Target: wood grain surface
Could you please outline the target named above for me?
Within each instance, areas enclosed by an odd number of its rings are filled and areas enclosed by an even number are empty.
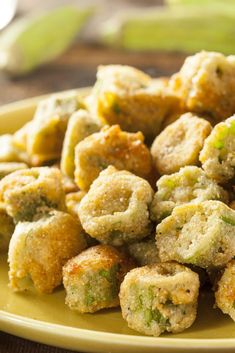
[[[52,92],[91,85],[94,84],[97,65],[108,64],[121,64],[132,65],[145,71],[153,76],[162,76],[170,75],[179,69],[185,57],[185,54],[175,53],[152,53],[127,52],[116,49],[108,49],[101,46],[87,45],[77,43],[71,48],[65,54],[52,63],[40,68],[36,71],[25,77],[15,79],[11,79],[3,74],[0,74],[0,105],[26,98]]]

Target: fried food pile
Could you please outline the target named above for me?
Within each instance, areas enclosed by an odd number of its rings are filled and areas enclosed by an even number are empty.
[[[81,96],[76,92],[50,96],[39,103],[33,119],[12,135],[8,134],[0,136],[0,252],[8,252],[9,272],[9,285],[13,291],[32,290],[41,293],[52,293],[54,289],[63,284],[66,294],[66,306],[79,313],[93,313],[99,310],[120,306],[123,317],[129,327],[143,334],[157,336],[165,332],[179,333],[191,326],[196,318],[199,292],[206,286],[214,292],[215,304],[221,311],[235,320],[235,97],[235,57],[212,52],[201,52],[186,59],[180,71],[169,78],[152,78],[134,67],[115,65],[98,67],[97,80],[89,95]]]

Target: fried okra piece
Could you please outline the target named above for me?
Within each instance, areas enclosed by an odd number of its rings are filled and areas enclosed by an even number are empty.
[[[66,303],[70,309],[83,313],[92,313],[105,308],[109,308],[119,306],[119,300],[118,296],[121,282],[128,271],[133,268],[133,263],[122,253],[113,247],[105,245],[97,245],[86,250],[77,256],[68,261],[68,262],[63,269],[63,282],[66,292]]]
[[[0,200],[5,203],[7,213],[13,218],[16,223],[20,221],[32,221],[34,217],[37,213],[44,213],[51,209],[65,210],[65,195],[62,186],[60,171],[55,168],[43,167],[39,168],[35,168],[19,170],[3,178],[0,182]]]
[[[136,241],[145,237],[149,234],[152,227],[149,215],[149,206],[153,197],[153,190],[147,181],[127,171],[119,171],[111,166],[99,174],[101,175],[93,182],[89,191],[81,200],[79,208],[79,216],[83,227],[88,234],[102,243],[117,246]]]
[[[206,138],[211,133],[211,126],[209,122],[190,113],[186,113],[173,123],[166,127],[155,139],[151,148],[151,152],[154,164],[157,170],[161,175],[173,173],[179,171],[180,168],[189,165],[197,165],[199,162],[199,154]]]
[[[235,56],[227,56],[227,57],[220,53],[203,51],[187,58],[180,71],[172,77],[169,83],[170,86],[173,90],[185,103],[186,107],[189,111],[193,111],[200,114],[204,113],[211,116],[214,120],[218,122],[231,116],[235,111]]]
[[[2,179],[6,176],[18,170],[26,169],[28,168],[27,164],[19,162],[0,162],[0,179]]]
[[[12,235],[14,231],[14,223],[12,218],[6,213],[5,206],[3,203],[0,203],[0,253],[3,252],[7,252],[10,240]]]
[[[166,217],[169,216],[175,207],[187,203],[199,203],[208,200],[218,200],[228,203],[228,193],[214,181],[208,178],[203,170],[195,166],[186,166],[188,167],[181,168],[179,172],[169,175],[162,176],[157,182],[157,191],[154,197],[151,207],[151,212],[153,220],[155,220],[159,222]]]
[[[77,218],[81,224],[79,216],[78,211],[79,206],[82,199],[86,194],[84,191],[78,191],[76,192],[68,193],[65,198],[65,200],[67,212],[76,218]],[[93,246],[98,244],[97,240],[89,235],[82,229],[82,232],[86,240],[88,247]]]
[[[13,135],[7,134],[5,134],[0,136],[0,163],[13,162],[28,162],[28,158],[27,154],[18,148],[15,144],[13,140]]]
[[[76,217],[78,217],[78,208],[82,199],[86,194],[86,192],[82,191],[78,191],[76,192],[68,193],[65,198],[66,208],[67,208],[67,212]]]
[[[75,172],[75,180],[80,189],[84,190],[88,190],[91,184],[98,176],[101,171],[111,165],[115,166],[118,170],[127,170],[143,178],[151,178],[152,168],[152,162],[150,153],[144,142],[144,138],[141,132],[135,133],[129,133],[121,130],[118,124],[110,127],[106,126],[99,132],[91,135],[86,138],[78,144],[75,150],[75,163],[76,167]]]
[[[126,275],[121,285],[119,296],[123,319],[127,321],[129,327],[141,333],[148,335],[158,336],[165,331],[175,333],[180,332],[191,326],[196,318],[198,293],[200,284],[198,275],[185,266],[175,263],[161,263],[134,269]]]
[[[235,322],[235,260],[232,260],[232,261],[228,263],[222,276],[218,282],[217,284],[218,288],[215,294],[216,303],[217,307],[221,309],[223,313],[230,315],[230,316]]]
[[[128,251],[132,257],[136,262],[139,266],[141,266],[153,264],[160,262],[160,260],[158,256],[158,251],[156,246],[156,242],[154,237],[149,237],[146,239],[142,239],[144,240],[136,242],[129,244],[128,245]]]
[[[161,261],[175,260],[181,263],[186,263],[195,265],[204,268],[224,267],[234,256],[235,252],[235,211],[231,209],[223,203],[219,201],[207,201],[197,204],[187,204],[176,207],[170,216],[164,219],[157,227],[156,241]]]
[[[220,182],[225,182],[235,177],[235,115],[225,121],[220,123],[215,126],[211,133],[206,140],[203,148],[200,154],[200,160],[203,168],[208,176]]]
[[[24,125],[18,130],[13,134],[13,142],[16,147],[23,151],[26,151],[27,149],[27,140],[28,136],[30,133],[32,124],[32,120],[30,121]]]
[[[61,171],[70,178],[74,178],[75,162],[74,164],[75,154],[75,148],[77,144],[83,140],[88,136],[100,130],[101,127],[99,122],[92,118],[89,112],[85,110],[81,109],[74,113],[69,120],[67,129],[65,135],[62,152],[61,161]]]
[[[43,100],[39,103],[30,128],[30,132],[27,138],[27,151],[31,159],[31,163],[36,166],[46,161],[54,160],[60,157],[63,142],[69,118],[80,107],[76,93],[69,93],[68,95],[64,94],[60,96],[52,96]]]
[[[152,80],[148,75],[132,67],[117,65],[109,65],[107,66],[99,66],[97,74],[97,80],[90,97],[87,101],[88,106],[93,114],[99,117],[102,122],[110,125],[119,124],[123,130],[131,132],[142,131],[147,140],[151,140],[159,133],[161,125],[165,117],[172,111],[179,109],[180,99],[169,90],[165,79]]]
[[[85,249],[86,245],[85,239],[81,233],[81,228],[79,223],[75,218],[68,214],[63,212],[54,210],[35,221],[31,222],[19,222],[16,226],[14,234],[12,236],[9,247],[9,263],[10,269],[9,273],[10,287],[15,291],[22,291],[30,289],[32,283],[38,292],[45,293],[51,293],[55,288],[61,284],[62,280],[62,267],[69,259],[78,254]]]

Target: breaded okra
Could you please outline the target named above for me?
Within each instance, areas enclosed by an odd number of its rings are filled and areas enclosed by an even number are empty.
[[[74,178],[75,162],[74,164],[75,154],[75,149],[76,145],[80,142],[86,137],[100,130],[101,127],[98,121],[94,120],[89,112],[85,110],[81,109],[74,113],[69,120],[67,129],[65,135],[62,152],[61,161],[61,171],[70,178]]]
[[[121,130],[118,124],[110,127],[106,126],[99,132],[91,135],[86,138],[78,144],[75,150],[75,163],[76,167],[75,172],[75,180],[80,189],[85,190],[89,189],[90,185],[98,176],[101,171],[111,165],[115,166],[118,170],[127,170],[144,178],[150,178],[152,170],[152,162],[150,152],[144,143],[144,138],[141,132],[135,133],[129,133]]]
[[[165,331],[170,332],[180,332],[191,326],[196,318],[198,293],[200,284],[198,275],[185,266],[175,263],[162,263],[134,269],[126,275],[120,289],[120,303],[123,317],[127,322],[129,327],[139,332],[149,335],[158,336]]]
[[[84,191],[76,191],[78,192],[74,192],[66,194],[65,200],[67,212],[73,216],[78,219],[79,223],[81,223],[80,220],[79,216],[78,211],[79,206],[82,199],[86,194]],[[88,247],[99,244],[98,243],[98,241],[94,238],[93,238],[89,235],[82,229],[82,232],[86,240]]]
[[[188,167],[181,168],[179,172],[169,175],[162,176],[157,182],[157,191],[154,197],[151,207],[152,218],[159,222],[166,217],[170,215],[173,209],[177,206],[187,203],[199,203],[208,200],[220,200],[226,203],[228,202],[228,193],[214,181],[208,178],[202,169],[195,166],[186,166]]]
[[[18,170],[26,169],[28,168],[27,164],[19,162],[0,162],[0,180],[2,179],[6,176]]]
[[[39,168],[35,168],[19,170],[4,177],[0,182],[0,200],[4,202],[6,206],[6,210],[9,215],[14,218],[14,222],[23,221],[32,221],[34,217],[37,213],[44,213],[51,209],[65,210],[65,196],[61,180],[61,174],[59,170],[55,168],[43,167]]]
[[[167,115],[172,111],[178,110],[180,106],[180,99],[169,90],[165,79],[152,80],[150,76],[132,67],[117,65],[109,65],[107,66],[99,66],[97,74],[97,80],[90,97],[87,100],[88,105],[93,114],[99,117],[103,123],[111,125],[115,124],[119,124],[123,130],[131,132],[141,131],[148,140],[152,140],[160,130],[162,122]]]
[[[169,84],[173,90],[185,103],[186,107],[189,111],[193,111],[197,113],[205,113],[211,116],[214,120],[218,122],[231,116],[235,111],[235,56],[233,55],[226,57],[220,53],[203,51],[187,58],[180,71],[172,77]]]
[[[12,235],[14,231],[14,223],[12,218],[6,213],[5,206],[3,203],[0,203],[0,253],[3,252],[7,252],[10,240]]]
[[[128,251],[132,257],[136,262],[139,266],[141,266],[153,264],[160,262],[160,260],[158,254],[158,250],[157,250],[155,237],[151,236],[147,238],[146,238],[141,241],[136,242],[129,244],[128,245]]]
[[[66,292],[66,304],[73,310],[83,313],[88,312],[92,313],[104,308],[109,308],[119,306],[119,300],[118,296],[121,282],[123,281],[125,275],[133,266],[133,262],[123,254],[113,247],[105,245],[97,245],[86,250],[70,260],[68,262],[63,269],[63,281]]]
[[[86,192],[82,191],[76,191],[78,192],[74,192],[66,194],[65,200],[67,211],[67,212],[76,217],[78,217],[78,208],[82,199],[86,194]]]
[[[127,171],[119,171],[111,166],[99,174],[101,175],[93,182],[89,191],[81,200],[79,208],[79,216],[83,227],[88,234],[102,243],[117,246],[136,241],[145,237],[148,235],[152,227],[149,215],[149,206],[152,200],[153,194],[153,190],[147,181]]]
[[[189,165],[197,165],[199,162],[199,154],[203,146],[204,141],[211,131],[211,126],[209,122],[190,113],[185,113],[176,121],[165,128],[155,139],[151,148],[151,152],[155,167],[161,175],[166,174],[170,174],[179,171],[180,168]]]
[[[81,231],[81,227],[78,221],[73,217],[66,213],[54,210],[33,222],[21,222],[16,225],[15,231],[11,239],[9,249],[9,263],[10,269],[9,273],[10,287],[15,291],[23,291],[31,288],[32,283],[38,292],[45,293],[51,293],[62,281],[62,267],[69,259],[78,254],[87,246]]]
[[[230,315],[230,316],[235,322],[235,260],[232,260],[232,261],[228,263],[222,276],[218,282],[217,285],[218,288],[215,294],[216,303],[217,307],[221,309],[223,313]]]
[[[60,96],[51,96],[43,100],[39,103],[30,128],[30,132],[27,137],[27,151],[31,159],[31,163],[36,166],[40,165],[44,162],[60,158],[63,142],[69,118],[79,107],[78,97],[76,93],[70,93],[68,94],[64,94]]]
[[[14,133],[12,138],[13,140],[14,145],[18,148],[23,151],[26,151],[27,149],[27,140],[28,136],[30,133],[32,124],[32,120],[31,120],[24,125]]]
[[[164,219],[157,227],[156,241],[161,261],[177,260],[178,262],[192,264],[204,268],[224,267],[234,256],[235,252],[235,211],[231,209],[223,203],[219,201],[206,201],[198,204],[187,204],[176,207],[170,216]]]
[[[13,135],[7,134],[5,134],[0,136],[0,162],[23,162],[27,163],[28,162],[28,158],[27,154],[16,146],[13,139]]]
[[[203,168],[208,176],[220,182],[225,182],[235,177],[235,115],[225,121],[220,123],[215,126],[211,133],[206,140],[203,148],[200,154],[200,160]]]

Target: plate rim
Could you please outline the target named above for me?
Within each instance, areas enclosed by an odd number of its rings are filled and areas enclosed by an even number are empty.
[[[235,338],[194,338],[158,337],[131,335],[114,333],[102,331],[91,330],[62,325],[34,319],[8,312],[4,310],[0,310],[0,329],[4,332],[40,342],[46,344],[52,344],[50,339],[56,337],[75,340],[77,342],[83,341],[89,343],[96,343],[100,347],[110,348],[102,351],[111,352],[110,345],[117,347],[129,347],[133,348],[138,347],[142,348],[183,349],[187,348],[193,350],[204,349],[216,351],[223,349],[235,349]],[[36,103],[49,95],[73,92],[77,92],[85,95],[92,87],[83,87],[58,92],[54,92],[17,101],[0,106],[0,120],[4,118],[3,115],[11,114],[18,111],[26,109],[34,108]],[[74,346],[68,347],[68,345],[54,342],[53,344],[63,348],[76,349]],[[28,335],[27,332],[40,334],[40,340]],[[81,350],[81,348],[85,351],[85,346],[79,346],[78,349]],[[24,333],[20,332],[19,329],[26,329]],[[94,351],[97,349],[90,349],[86,351]],[[18,330],[16,335],[15,330]]]
[[[0,310],[0,323],[5,324],[4,323],[12,325],[16,327],[25,328],[30,328],[30,330],[41,333],[45,333],[62,337],[71,338],[83,339],[104,344],[121,345],[148,347],[171,348],[185,348],[187,344],[187,348],[205,348],[209,349],[222,348],[235,348],[235,339],[233,338],[208,339],[200,338],[189,338],[161,337],[142,336],[122,334],[113,333],[102,331],[84,329],[67,326],[34,319]],[[0,327],[4,332],[4,327]]]

